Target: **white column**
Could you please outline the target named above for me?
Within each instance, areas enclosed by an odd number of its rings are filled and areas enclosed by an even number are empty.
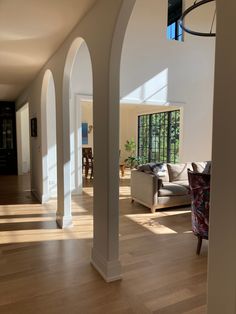
[[[119,259],[119,171],[118,171],[119,157],[119,85],[117,80],[116,91],[112,90],[110,84],[110,76],[105,74],[110,72],[106,69],[107,63],[101,67],[103,70],[101,74],[94,66],[94,103],[93,107],[94,135],[94,237],[91,261],[93,265],[107,282],[117,280],[121,278],[121,267]],[[112,95],[115,97],[108,97]]]
[[[119,85],[120,73],[120,60],[123,41],[127,24],[135,2],[134,0],[126,0],[121,3],[118,9],[111,40],[110,45],[104,46],[99,38],[98,51],[92,55],[93,67],[93,92],[94,100],[93,109],[94,131],[94,238],[91,262],[107,282],[117,280],[121,278],[121,267],[119,259],[119,104],[120,90]],[[107,2],[104,4],[112,6],[119,5],[118,2]],[[101,54],[100,48],[103,46],[104,50]]]
[[[47,119],[46,94],[46,90],[43,92],[45,93],[44,98],[42,101],[41,108],[41,151],[42,157],[41,155],[42,161],[42,195],[41,199],[42,203],[46,203],[49,199],[50,197],[49,188],[49,184],[48,163],[48,148],[47,127]]]
[[[21,132],[22,128],[21,123],[21,110],[18,110],[16,113],[16,121],[17,139],[17,152],[18,170],[18,175],[22,175],[23,174],[22,159],[22,136]]]
[[[213,168],[211,186],[210,229],[209,254],[208,289],[208,314],[231,314],[236,313],[236,179],[236,170],[235,165],[236,147],[235,143],[236,135],[236,113],[235,98],[236,52],[236,37],[231,35],[235,28],[236,8],[236,4],[235,0],[227,0],[227,6],[224,0],[217,0],[217,26],[216,49],[216,58],[214,102],[213,137]]]
[[[75,138],[76,130],[76,123],[75,102],[73,95],[71,95],[70,100],[70,143],[70,153],[71,171],[71,191],[74,195],[75,191],[75,175],[76,169],[75,170],[76,159],[76,155],[75,157],[76,151],[76,142]]]
[[[80,96],[76,94],[74,99],[75,105],[75,193],[77,194],[81,194],[82,192],[82,139],[81,120],[82,122],[81,115],[81,111]]]
[[[64,99],[62,100],[61,93],[56,88],[57,92],[57,105],[56,109],[57,115],[57,195],[58,205],[57,209],[56,220],[58,225],[62,228],[66,228],[72,226],[71,203],[71,176],[70,153],[70,124],[69,99],[69,95],[64,95]]]

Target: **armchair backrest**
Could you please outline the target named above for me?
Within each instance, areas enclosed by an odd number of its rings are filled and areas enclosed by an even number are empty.
[[[203,238],[208,239],[209,217],[209,213],[210,191],[210,174],[201,173],[193,172],[188,169],[188,175],[189,183],[191,198],[192,220],[192,227],[194,234]]]

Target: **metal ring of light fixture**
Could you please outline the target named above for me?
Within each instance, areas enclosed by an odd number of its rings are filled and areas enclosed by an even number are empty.
[[[205,37],[215,37],[216,35],[216,33],[208,32],[202,32],[194,31],[186,27],[183,22],[185,17],[191,12],[195,9],[201,6],[210,2],[216,1],[214,0],[202,0],[198,2],[195,1],[193,5],[186,9],[183,13],[180,19],[180,25],[184,31],[192,35],[200,36]],[[212,23],[212,27],[214,22],[215,16],[215,14]]]

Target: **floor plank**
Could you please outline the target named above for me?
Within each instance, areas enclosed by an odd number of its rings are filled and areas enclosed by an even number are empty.
[[[42,314],[79,313],[83,314],[90,313],[144,314],[149,313],[167,314],[174,313],[202,314],[206,312],[206,293],[207,259],[208,244],[204,241],[201,256],[196,256],[195,252],[197,241],[192,234],[189,208],[181,208],[166,210],[151,214],[149,210],[139,204],[130,202],[129,175],[121,179],[120,196],[120,257],[123,269],[123,280],[114,283],[106,284],[90,264],[93,230],[92,199],[93,194],[92,181],[88,180],[84,188],[83,195],[74,197],[72,201],[74,227],[67,230],[61,230],[57,228],[55,221],[56,201],[52,200],[46,205],[39,205],[29,192],[29,181],[27,177],[0,177],[0,183],[3,188],[0,193],[0,314],[7,314]]]

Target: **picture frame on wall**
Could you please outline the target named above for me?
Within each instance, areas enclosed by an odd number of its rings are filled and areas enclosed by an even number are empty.
[[[88,123],[84,122],[82,122],[82,145],[87,145],[88,143]]]
[[[37,118],[32,118],[31,121],[31,137],[37,137]]]

